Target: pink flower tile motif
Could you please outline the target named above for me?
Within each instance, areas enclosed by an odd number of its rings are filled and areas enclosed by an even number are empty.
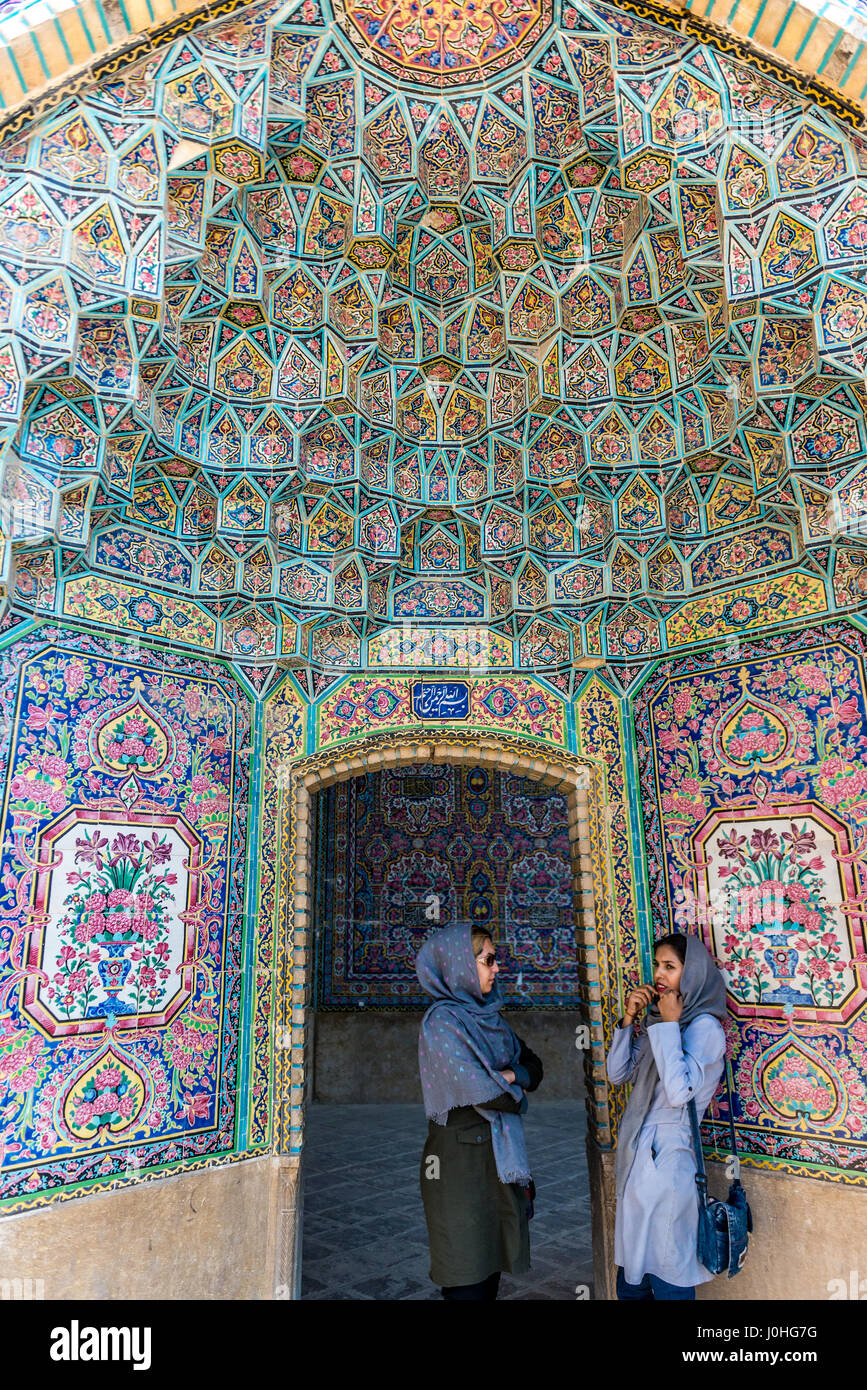
[[[42,628],[7,647],[0,682],[0,700],[6,713],[8,784],[0,866],[0,1079],[5,1103],[0,1125],[0,1203],[14,1211],[85,1183],[88,1191],[154,1167],[163,1170],[236,1150],[239,981],[234,965],[243,950],[247,829],[246,766],[237,751],[249,742],[250,703],[224,667],[189,656],[138,650],[82,632]]]
[[[867,640],[857,628],[840,622],[741,643],[734,660],[723,652],[683,657],[649,679],[634,704],[655,935],[674,929],[701,934],[727,977],[735,1113],[742,1149],[760,1164],[859,1182],[863,1167],[860,1146],[867,1135],[867,1022],[867,947],[865,941],[867,886]],[[707,1121],[708,1132],[721,1149],[726,1148],[724,1107],[718,1106]]]

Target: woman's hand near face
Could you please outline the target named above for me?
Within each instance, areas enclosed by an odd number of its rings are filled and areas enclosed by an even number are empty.
[[[683,995],[678,991],[665,990],[660,996],[659,1003],[659,1011],[663,1021],[679,1021],[683,1008]]]
[[[507,1084],[511,1085],[515,1084],[516,1080],[515,1074],[512,1069],[507,1069],[500,1073]]]
[[[627,999],[626,1010],[623,1017],[623,1027],[630,1026],[653,1001],[655,992],[651,986],[644,985],[631,992]]]

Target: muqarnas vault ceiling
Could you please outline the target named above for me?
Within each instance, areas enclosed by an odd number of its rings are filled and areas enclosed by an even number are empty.
[[[5,430],[5,577],[15,614],[52,613],[230,656],[261,691],[290,665],[313,697],[349,667],[459,666],[533,669],[567,695],[586,664],[606,662],[623,689],[657,652],[863,606],[867,590],[865,422],[867,345],[867,144],[844,121],[706,46],[602,5],[503,0],[489,8],[308,0],[257,7],[186,38],[63,104],[26,138],[0,148],[0,409]]]

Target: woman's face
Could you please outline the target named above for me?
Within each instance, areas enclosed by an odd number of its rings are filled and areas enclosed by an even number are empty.
[[[667,992],[678,992],[682,975],[683,967],[674,949],[669,945],[657,946],[655,953],[654,978],[656,990],[661,994]]]
[[[485,938],[480,951],[476,955],[476,961],[482,995],[488,995],[492,989],[499,969],[498,962],[494,959],[487,964],[491,957],[495,955],[495,950],[491,938]]]

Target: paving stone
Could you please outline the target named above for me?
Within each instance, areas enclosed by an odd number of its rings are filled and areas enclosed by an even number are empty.
[[[346,1224],[337,1240],[333,1242],[335,1250],[339,1253],[354,1251],[362,1251],[367,1247],[376,1243],[376,1235],[371,1229],[363,1225],[354,1225]],[[305,1238],[305,1243],[302,1248],[303,1258],[307,1259]],[[358,1258],[362,1258],[361,1253]]]
[[[307,1296],[308,1301],[373,1301],[370,1296],[352,1288],[337,1288],[315,1293]]]
[[[362,1224],[361,1228],[368,1233],[368,1239],[401,1236],[408,1238],[426,1238],[426,1228],[423,1222],[419,1223],[415,1213],[402,1213],[386,1211],[374,1216],[370,1216]]]
[[[377,1278],[372,1279],[355,1286],[366,1296],[376,1300],[401,1300],[411,1296],[424,1294],[430,1286],[429,1279],[419,1278],[416,1270],[408,1271],[393,1269]]]
[[[324,1291],[328,1287],[321,1280],[317,1280],[310,1273],[302,1272],[301,1285],[301,1293],[302,1299],[313,1296]]]

